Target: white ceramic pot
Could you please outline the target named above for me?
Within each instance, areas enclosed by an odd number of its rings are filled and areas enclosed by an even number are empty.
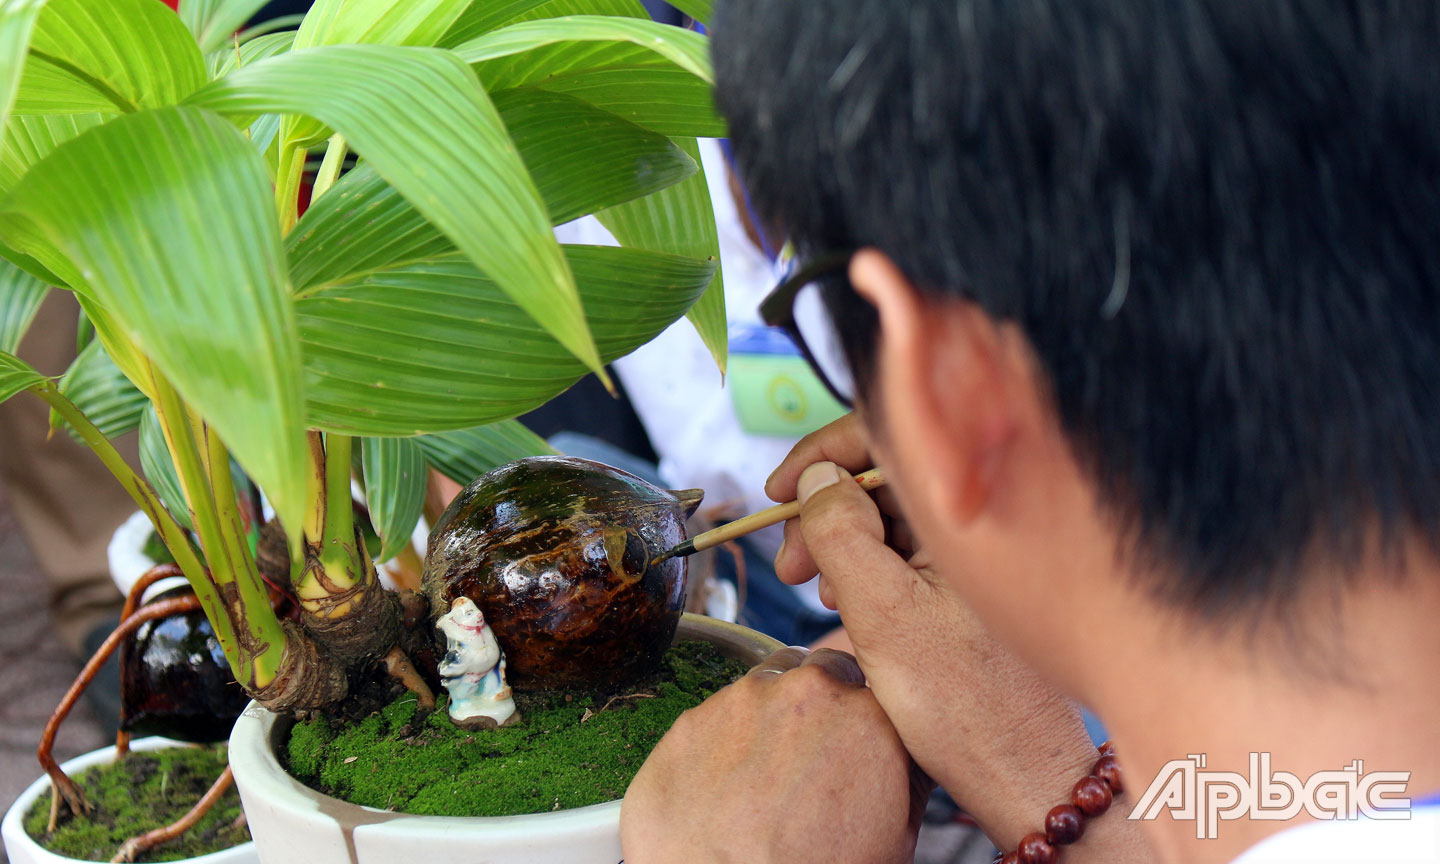
[[[236,724],[230,740],[230,759],[260,860],[264,864],[387,864],[419,860],[429,864],[616,864],[620,862],[619,801],[558,812],[506,817],[442,817],[401,814],[351,804],[316,792],[285,773],[276,756],[292,723],[252,704]],[[732,623],[686,614],[677,629],[676,640],[706,640],[718,646],[726,655],[753,665],[782,645],[768,636]]]
[[[10,864],[75,864],[77,859],[60,856],[44,849],[25,832],[23,825],[24,816],[50,785],[49,777],[43,776],[28,787],[8,810],[0,827],[0,832]],[[255,864],[259,861],[253,841],[218,852],[184,860],[196,864]],[[86,768],[114,760],[114,746],[81,755],[62,764],[63,771],[72,776]],[[136,739],[131,745],[132,750],[140,751],[188,745],[158,737]]]

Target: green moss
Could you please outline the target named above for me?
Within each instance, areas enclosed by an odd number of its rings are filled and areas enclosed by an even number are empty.
[[[179,747],[133,752],[117,763],[94,766],[73,777],[97,810],[90,816],[65,819],[53,835],[47,833],[51,792],[44,793],[24,818],[27,832],[48,850],[83,861],[109,861],[124,840],[171,823],[188,812],[226,767],[226,750],[222,744],[208,747]],[[175,861],[207,854],[250,840],[248,828],[231,829],[241,812],[239,797],[233,787],[191,831],[137,859],[142,862]]]
[[[647,756],[678,716],[745,672],[744,664],[725,658],[709,643],[687,642],[670,649],[659,676],[626,689],[614,698],[592,699],[571,692],[517,696],[517,706],[524,719],[522,724],[491,731],[465,732],[451,723],[442,697],[435,713],[417,720],[415,699],[408,694],[363,721],[338,729],[320,720],[295,725],[288,747],[288,767],[293,774],[313,788],[357,804],[415,814],[484,816],[523,814],[574,808],[619,799]]]

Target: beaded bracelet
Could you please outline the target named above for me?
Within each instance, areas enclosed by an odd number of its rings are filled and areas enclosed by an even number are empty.
[[[1078,782],[1071,791],[1071,803],[1058,805],[1050,810],[1045,819],[1044,833],[1034,832],[1023,836],[1014,852],[996,854],[993,864],[1055,864],[1059,855],[1058,847],[1079,841],[1084,832],[1085,819],[1097,817],[1105,812],[1111,805],[1115,796],[1122,794],[1124,789],[1120,768],[1115,758],[1113,745],[1107,741],[1099,747],[1100,756],[1089,774]]]

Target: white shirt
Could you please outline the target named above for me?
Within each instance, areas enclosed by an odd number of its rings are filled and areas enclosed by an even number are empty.
[[[1274,835],[1247,850],[1232,864],[1440,864],[1440,805],[1414,808],[1410,820],[1385,820],[1361,819],[1312,822]]]

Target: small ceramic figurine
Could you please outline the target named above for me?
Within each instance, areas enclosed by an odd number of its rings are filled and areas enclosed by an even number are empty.
[[[436,627],[447,637],[447,653],[437,668],[449,695],[449,714],[456,725],[466,729],[496,728],[519,720],[512,694],[505,677],[506,662],[495,636],[477,605],[467,597],[461,596],[454,600],[448,613],[438,619]]]

